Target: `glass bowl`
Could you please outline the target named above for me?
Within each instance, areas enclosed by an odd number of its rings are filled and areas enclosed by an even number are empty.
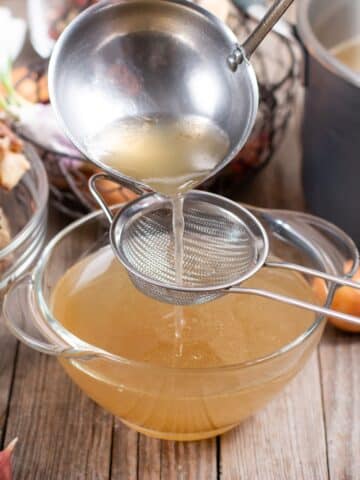
[[[51,313],[51,296],[58,281],[68,269],[80,260],[108,244],[108,224],[102,212],[95,212],[72,224],[57,235],[46,248],[33,274],[25,276],[10,289],[4,303],[4,315],[8,327],[17,338],[32,348],[57,357],[72,380],[79,385],[86,394],[107,410],[111,412],[137,431],[157,438],[186,441],[212,437],[232,428],[265,404],[287,384],[303,366],[319,342],[325,325],[325,318],[314,315],[314,321],[310,327],[290,343],[264,357],[229,366],[194,369],[163,367],[122,358],[83,341],[65,329]],[[308,215],[291,212],[250,209],[259,217],[269,233],[272,254],[285,260],[293,261],[334,274],[342,275],[344,262],[351,259],[354,273],[358,266],[357,253],[353,243],[345,234],[326,222]],[[326,305],[331,304],[334,288],[330,286]]]
[[[9,222],[12,238],[10,243],[0,251],[0,302],[10,284],[31,268],[41,252],[46,235],[47,215],[47,204],[49,187],[46,173],[42,162],[32,146],[25,144],[25,155],[30,164],[31,168],[13,190],[9,192],[0,189],[0,205]]]

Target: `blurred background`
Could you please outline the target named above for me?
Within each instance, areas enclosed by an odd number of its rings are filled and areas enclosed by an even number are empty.
[[[228,168],[206,184],[204,188],[247,202],[277,207],[284,203],[282,198],[273,198],[272,176],[277,175],[288,185],[287,208],[299,208],[300,191],[299,176],[300,154],[297,135],[301,113],[301,51],[295,41],[275,33],[270,35],[253,58],[260,86],[261,99],[258,117],[252,137],[244,149]],[[13,80],[17,90],[30,101],[47,105],[48,99],[46,80],[47,63],[56,39],[67,24],[82,10],[94,2],[83,0],[2,0],[0,6],[10,8],[12,14],[25,20],[27,25],[26,40],[23,49],[13,65]],[[52,204],[72,218],[81,216],[95,207],[87,188],[88,177],[95,171],[94,167],[81,159],[76,151],[69,150],[65,140],[63,146],[60,138],[40,123],[51,122],[46,114],[43,122],[34,121],[32,126],[15,126],[19,134],[35,145],[46,166],[50,182]],[[239,9],[230,1],[201,0],[202,4],[226,21],[241,41],[255,27],[256,20],[247,14],[242,5]],[[111,204],[131,198],[130,192],[113,185],[103,183],[103,194]],[[292,158],[289,170],[277,167],[287,153]],[[288,14],[288,18],[293,22],[294,14],[294,8]],[[41,132],[34,132],[34,123]]]
[[[294,3],[286,17],[266,39],[252,58],[260,88],[260,106],[257,121],[252,136],[244,148],[228,167],[202,187],[232,198],[257,205],[295,209],[306,209],[339,225],[360,244],[360,223],[358,219],[359,188],[357,179],[360,173],[358,162],[360,118],[359,71],[360,43],[356,43],[360,36],[360,2],[352,0],[302,0]],[[70,218],[76,218],[96,208],[87,188],[88,177],[96,171],[66,140],[57,126],[49,105],[47,86],[47,64],[55,41],[69,22],[96,0],[0,0],[0,7],[9,7],[12,15],[23,19],[27,25],[24,45],[12,66],[12,81],[19,95],[40,107],[22,122],[13,122],[11,126],[19,136],[33,144],[44,162],[49,178],[52,204]],[[254,27],[269,3],[261,0],[194,0],[212,11],[230,26],[241,42]],[[117,203],[133,198],[131,192],[105,181],[100,187],[108,203]]]

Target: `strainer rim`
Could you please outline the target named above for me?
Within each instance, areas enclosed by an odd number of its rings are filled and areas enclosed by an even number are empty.
[[[246,215],[259,231],[263,245],[259,255],[257,257],[255,265],[239,278],[222,284],[210,287],[190,287],[168,284],[151,278],[135,269],[124,254],[121,248],[121,237],[124,233],[125,223],[120,222],[121,218],[126,216],[129,211],[136,206],[140,207],[142,204],[146,204],[150,198],[157,198],[161,201],[171,202],[170,198],[154,193],[150,193],[133,201],[128,204],[116,214],[112,222],[109,233],[110,243],[114,254],[126,270],[129,273],[138,279],[152,286],[169,289],[176,293],[203,294],[220,292],[241,284],[253,276],[264,266],[265,262],[268,257],[270,248],[268,236],[264,227],[260,221],[249,210],[241,204],[217,194],[196,190],[192,190],[185,195],[185,201],[192,196],[199,197],[201,202],[206,203],[206,200],[215,200],[210,202],[213,206],[216,200],[222,204],[226,204],[232,207],[231,213],[237,210]],[[117,247],[118,240],[117,235],[119,238],[119,247]],[[121,232],[118,233],[119,227]]]

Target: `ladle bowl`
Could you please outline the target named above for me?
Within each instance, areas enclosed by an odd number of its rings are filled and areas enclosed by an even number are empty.
[[[70,24],[59,39],[52,56],[49,71],[50,97],[55,110],[68,136],[82,153],[112,176],[118,177],[122,174],[106,165],[89,150],[87,142],[115,121],[131,118],[145,119],[149,117],[177,120],[189,116],[201,117],[212,122],[228,136],[228,148],[211,174],[223,168],[244,145],[250,134],[255,121],[258,105],[258,87],[254,70],[247,59],[274,22],[293,0],[278,0],[262,24],[240,48],[237,44],[237,38],[226,25],[209,12],[188,0],[130,0],[122,1],[110,0],[96,5],[88,9]]]

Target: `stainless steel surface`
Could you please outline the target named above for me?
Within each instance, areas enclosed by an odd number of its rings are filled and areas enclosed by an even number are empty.
[[[229,293],[233,293],[253,295],[271,299],[280,302],[284,303],[320,314],[330,317],[336,318],[347,322],[353,325],[360,325],[360,317],[355,316],[339,312],[332,309],[319,306],[311,303],[305,302],[286,296],[282,295],[272,292],[252,288],[232,287],[229,291]]]
[[[233,3],[242,11],[246,12],[247,15],[256,21],[261,22],[266,15],[267,9],[266,0],[233,0]],[[295,40],[294,33],[294,26],[284,19],[280,19],[273,25],[272,29],[275,33],[286,38],[291,41]]]
[[[108,174],[104,173],[99,173],[92,176],[89,181],[89,189],[91,193],[103,211],[110,224],[112,223],[113,218],[113,214],[99,191],[97,188],[97,184],[98,180],[104,179],[111,180]],[[126,177],[121,177],[121,184],[135,192],[136,194],[140,194],[149,193],[145,190],[141,190],[137,185],[137,182],[131,181],[127,181]]]
[[[174,238],[172,226],[172,203],[168,198],[155,194],[145,196],[124,208],[113,220],[110,231],[110,241],[115,254],[127,270],[134,284],[147,295],[169,303],[181,304],[204,303],[224,294],[224,289],[239,283],[239,278],[246,279],[250,277],[261,267],[267,256],[269,247],[266,234],[260,222],[246,209],[238,204],[219,196],[204,192],[192,191],[185,197],[184,206],[185,231],[184,236],[183,282],[181,286],[176,284],[175,273],[175,257]]]
[[[266,261],[265,266],[272,268],[277,268],[291,270],[296,271],[299,273],[314,277],[323,279],[334,283],[338,285],[352,287],[350,288],[360,289],[360,283],[352,281],[351,279],[343,278],[326,273],[322,272],[299,265],[292,263],[277,262],[271,261]]]
[[[89,189],[91,193],[101,208],[110,224],[112,223],[114,217],[113,214],[108,206],[105,201],[103,197],[97,188],[97,184],[98,180],[100,180],[104,178],[108,178],[107,174],[105,174],[100,173],[92,176],[89,181]]]
[[[268,10],[263,18],[254,30],[241,46],[237,49],[229,56],[228,61],[230,68],[235,72],[238,65],[243,62],[244,58],[249,59],[258,46],[266,36],[272,29],[277,22],[284,14],[293,2],[293,0],[276,0]]]
[[[360,226],[358,206],[360,202],[359,178],[360,174],[359,152],[360,148],[360,75],[337,60],[329,51],[333,47],[351,38],[360,38],[360,2],[356,0],[302,0],[298,5],[298,25],[299,35],[306,48],[306,79],[305,111],[303,123],[303,181],[307,206],[310,211],[335,223],[347,232],[360,246]]]
[[[260,22],[254,31],[246,40],[243,44],[243,49],[248,59],[256,49],[261,42],[270,31],[277,22],[284,14],[293,2],[293,0],[276,0],[271,7],[270,7],[262,21]]]
[[[114,1],[102,2],[88,9],[67,28],[56,45],[50,64],[49,74],[50,94],[53,106],[68,136],[85,156],[89,156],[85,141],[100,132],[113,121],[127,117],[144,117],[156,115],[180,118],[186,115],[198,115],[209,119],[229,135],[229,149],[216,170],[221,169],[244,145],[254,125],[258,104],[258,88],[254,71],[249,63],[245,62],[234,73],[228,68],[226,60],[237,42],[235,35],[222,22],[205,10],[190,2],[183,0],[128,0],[122,2]],[[89,158],[113,176],[119,178],[119,173],[99,162],[97,158]]]
[[[192,190],[185,199],[184,206],[185,229],[183,242],[184,250],[182,285],[176,284],[174,235],[172,227],[172,203],[168,198],[155,194],[146,195],[126,206],[114,217],[100,197],[100,204],[110,224],[110,243],[116,256],[126,269],[134,285],[146,295],[166,303],[185,305],[206,303],[226,294],[233,293],[246,293],[262,296],[351,322],[360,325],[360,318],[341,313],[293,298],[258,289],[250,289],[239,286],[263,267],[293,270],[307,276],[321,278],[330,282],[336,287],[345,285],[360,290],[360,284],[347,278],[288,262],[269,260],[269,239],[264,227],[258,219],[247,209],[238,204],[217,195]],[[273,223],[276,233],[311,250],[311,238],[298,234],[287,225],[272,219],[271,212],[267,210],[266,217],[268,223]],[[95,187],[96,176],[92,183]]]

